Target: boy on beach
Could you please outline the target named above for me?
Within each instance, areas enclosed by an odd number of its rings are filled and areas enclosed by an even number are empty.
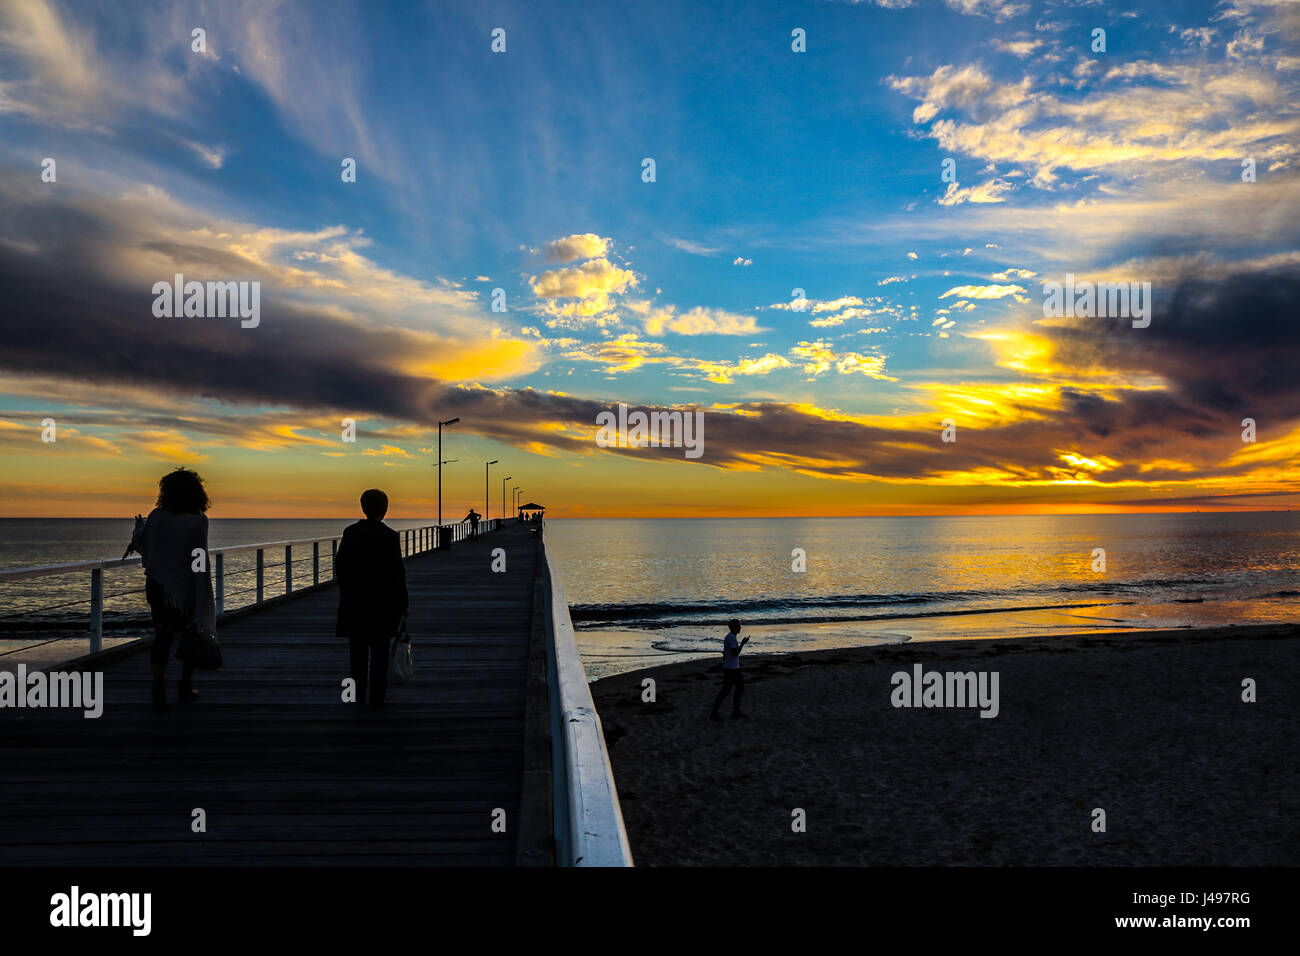
[[[738,640],[741,625],[738,619],[732,619],[729,623],[729,633],[724,637],[723,658],[723,681],[721,689],[714,701],[711,716],[712,720],[721,720],[719,708],[734,687],[734,693],[732,718],[742,718],[746,716],[741,712],[740,707],[743,690],[743,680],[740,668],[740,654],[742,649],[749,641],[749,637]]]

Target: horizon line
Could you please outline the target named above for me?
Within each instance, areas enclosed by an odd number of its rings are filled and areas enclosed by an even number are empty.
[[[872,518],[1017,517],[1084,517],[1134,515],[1247,514],[1292,513],[1296,508],[1259,509],[1255,508],[1206,508],[1178,511],[1166,509],[1146,510],[1115,510],[1090,512],[1072,511],[1046,512],[965,512],[961,513],[875,514],[706,515],[548,515],[547,520],[789,520],[818,519],[838,520]],[[305,521],[360,521],[361,515],[291,516],[223,515],[218,520]],[[122,516],[14,515],[0,515],[0,520],[132,520]],[[388,515],[384,521],[428,521],[431,526],[437,523],[434,518],[403,517]],[[456,524],[465,519],[452,519],[443,524]]]

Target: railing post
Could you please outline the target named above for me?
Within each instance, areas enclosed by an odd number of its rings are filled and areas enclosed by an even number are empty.
[[[319,542],[313,542],[313,585],[319,584],[320,557]]]
[[[292,545],[285,545],[285,595],[292,593]]]
[[[219,552],[215,555],[215,601],[216,613],[219,617],[224,612],[224,554]]]
[[[338,546],[338,539],[331,539],[331,580],[336,580],[336,561]]]
[[[100,652],[102,645],[103,568],[93,568],[91,574],[90,646],[90,653]]]
[[[256,552],[256,590],[255,603],[260,604],[263,600],[264,564],[264,554],[263,549],[259,548]]]

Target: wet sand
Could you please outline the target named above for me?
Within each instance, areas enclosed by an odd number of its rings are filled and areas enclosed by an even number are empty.
[[[636,865],[1120,865],[1298,865],[1300,851],[1300,625],[1259,626],[893,645],[745,658],[745,720],[710,721],[709,708],[720,683],[720,656],[617,675],[593,683]],[[891,705],[892,675],[920,663],[925,671],[997,671],[999,716],[981,719],[977,708],[902,708]],[[1257,703],[1242,702],[1244,677],[1257,683]],[[656,681],[656,702],[642,702],[643,678]],[[806,814],[806,833],[791,829],[797,808]],[[1095,808],[1105,810],[1105,832],[1093,832]]]

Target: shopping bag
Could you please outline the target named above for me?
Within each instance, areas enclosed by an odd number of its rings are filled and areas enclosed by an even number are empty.
[[[176,658],[198,670],[215,670],[224,666],[220,646],[215,635],[191,624],[182,633],[179,639],[176,652]]]
[[[399,632],[390,646],[389,654],[388,675],[389,681],[393,683],[406,683],[413,675],[413,663],[411,647],[411,639],[406,627],[406,621],[404,617]]]

